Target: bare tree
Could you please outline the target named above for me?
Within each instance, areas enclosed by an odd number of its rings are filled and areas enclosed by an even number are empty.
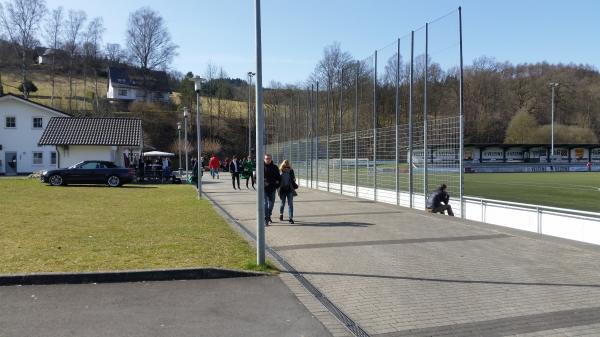
[[[161,69],[165,69],[169,65],[176,53],[178,46],[173,43],[161,16],[159,14],[148,7],[143,7],[130,14],[126,36],[128,51],[133,61],[141,68],[143,76],[143,87],[146,92],[146,76],[148,70]],[[146,94],[146,100],[150,97]]]
[[[63,8],[59,6],[58,8],[54,9],[49,17],[46,22],[45,31],[45,36],[46,42],[51,49],[51,98],[50,102],[51,106],[54,106],[56,65],[56,53],[60,45],[61,41],[61,36],[64,23],[64,12]]]
[[[85,94],[87,78],[87,74],[86,70],[88,65],[91,66],[94,77],[94,106],[97,110],[98,104],[98,81],[97,71],[99,58],[101,51],[101,46],[102,36],[105,30],[103,25],[103,21],[101,17],[97,17],[90,21],[85,34],[84,53],[85,57],[84,64],[84,103],[85,101]]]
[[[342,69],[352,61],[352,56],[347,52],[341,51],[341,46],[339,42],[335,42],[330,45],[325,47],[323,53],[323,57],[317,65],[313,75],[314,79],[325,84],[327,88],[331,88],[341,81],[339,77],[341,68]]]
[[[216,76],[217,72],[217,68],[212,62],[208,62],[204,77],[206,81],[207,99],[209,107],[209,128],[208,137],[213,139],[213,106],[214,80]]]
[[[82,11],[76,11],[70,10],[66,21],[64,43],[64,47],[69,57],[69,69],[68,73],[69,85],[69,94],[68,107],[70,113],[72,110],[73,86],[73,75],[75,59],[81,48],[82,31],[87,15]]]
[[[46,12],[45,0],[13,0],[7,3],[5,10],[0,3],[0,24],[16,48],[17,53],[21,55],[21,65],[23,93],[25,98],[28,98],[28,86],[26,85],[28,68],[27,67],[28,58],[26,52],[30,50],[38,43],[35,35],[42,20]]]
[[[124,61],[125,59],[125,54],[123,50],[121,48],[120,44],[116,43],[107,43],[104,49],[105,55],[110,64],[118,64]]]

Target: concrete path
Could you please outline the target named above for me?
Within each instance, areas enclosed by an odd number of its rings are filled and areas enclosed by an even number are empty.
[[[97,336],[158,337],[192,337],[205,336],[236,337],[243,336],[266,337],[293,337],[332,336],[310,313],[277,277],[247,277],[210,280],[64,285],[30,286],[12,286],[0,287],[0,337],[53,337],[60,336],[93,337]]]
[[[274,211],[275,224],[267,229],[267,243],[339,308],[372,336],[563,336],[600,335],[600,247],[489,225],[457,219],[329,193],[300,188],[295,203],[296,225],[277,221],[278,209]],[[220,181],[209,179],[203,188],[209,198],[249,230],[255,231],[255,193],[247,190],[233,191],[229,177],[223,174]],[[322,322],[337,336],[347,335],[333,319],[325,318]],[[307,306],[318,316],[327,310],[313,303]],[[307,297],[301,286],[291,288],[302,299]]]

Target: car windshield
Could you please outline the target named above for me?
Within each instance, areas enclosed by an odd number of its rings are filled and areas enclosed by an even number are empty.
[[[69,166],[68,169],[71,169],[78,168],[86,162],[79,162],[79,163]]]

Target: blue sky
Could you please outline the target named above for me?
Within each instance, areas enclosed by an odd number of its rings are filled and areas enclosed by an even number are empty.
[[[500,61],[522,62],[585,63],[600,68],[600,24],[596,21],[600,11],[600,1],[588,0],[562,1],[550,0],[458,1],[448,0],[426,1],[382,0],[375,1],[339,0],[262,0],[263,34],[263,81],[267,86],[273,79],[285,83],[295,83],[306,79],[322,55],[323,47],[337,41],[358,60],[364,58],[414,29],[461,6],[463,10],[464,59],[466,64],[483,55],[494,57]],[[208,61],[224,68],[230,77],[242,77],[255,68],[254,51],[254,0],[174,0],[170,1],[144,0],[114,1],[46,0],[49,8],[62,6],[66,9],[80,9],[86,11],[89,17],[102,16],[107,29],[103,41],[124,44],[126,26],[129,13],[143,6],[148,6],[159,12],[164,18],[175,43],[179,45],[178,55],[174,60],[171,68],[184,72],[204,73]],[[440,57],[451,55],[453,60],[438,60],[444,65],[450,66],[454,63],[457,47],[453,16],[431,26],[431,50],[441,53]],[[386,56],[391,49],[381,52]]]

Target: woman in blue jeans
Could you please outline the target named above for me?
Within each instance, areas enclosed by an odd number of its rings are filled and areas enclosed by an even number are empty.
[[[284,160],[281,164],[279,168],[281,173],[281,177],[279,191],[279,195],[281,202],[279,220],[283,222],[283,214],[285,206],[286,200],[288,205],[289,223],[294,225],[293,216],[293,199],[297,185],[295,181],[295,175],[290,163],[288,160]]]

